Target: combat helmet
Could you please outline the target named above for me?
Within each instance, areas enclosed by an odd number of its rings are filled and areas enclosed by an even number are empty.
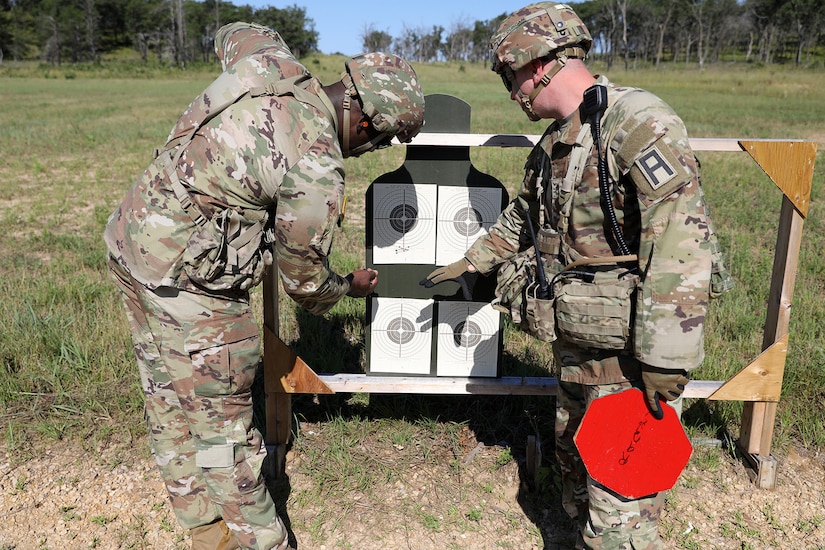
[[[534,60],[547,57],[559,61],[554,69],[546,73],[529,97],[524,97],[518,92],[523,107],[531,118],[536,115],[532,111],[531,102],[540,91],[563,66],[569,58],[584,59],[592,46],[592,38],[585,24],[569,5],[552,2],[539,2],[524,7],[504,19],[490,40],[490,52],[493,71],[500,75],[508,91],[512,91],[515,80],[514,73]]]
[[[424,97],[416,73],[406,61],[396,55],[378,52],[371,52],[358,55],[349,59],[345,63],[346,70],[341,76],[347,90],[344,101],[344,128],[350,128],[350,106],[351,98],[356,98],[362,110],[379,134],[369,142],[349,151],[349,131],[343,131],[343,149],[345,155],[357,155],[374,148],[388,145],[391,138],[395,135],[401,143],[409,142],[419,131],[424,121]]]

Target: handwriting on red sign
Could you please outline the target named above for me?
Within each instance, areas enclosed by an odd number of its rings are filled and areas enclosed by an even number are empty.
[[[647,419],[640,421],[634,433],[628,446],[622,452],[622,454],[618,461],[619,465],[623,466],[627,464],[632,454],[636,449],[636,445],[640,444],[642,437],[642,428],[647,424]]]

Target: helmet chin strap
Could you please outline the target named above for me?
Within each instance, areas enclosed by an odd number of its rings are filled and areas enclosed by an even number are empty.
[[[345,158],[349,157],[351,153],[349,145],[351,129],[351,112],[352,98],[357,93],[350,75],[344,72],[341,79],[345,86],[345,91],[342,103],[343,115],[343,126],[341,131],[342,135],[342,153]]]
[[[541,91],[549,84],[551,80],[565,65],[568,58],[563,53],[556,58],[557,63],[553,68],[543,75],[541,79],[528,96],[519,90],[516,92],[520,100],[520,104],[530,120],[534,122],[541,120],[541,117],[534,111],[532,103]]]
[[[393,137],[387,132],[382,132],[371,140],[351,150],[350,147],[351,122],[351,113],[352,99],[357,93],[351,78],[349,74],[345,73],[342,76],[342,81],[345,85],[346,91],[342,102],[343,116],[342,141],[342,151],[344,158],[360,155],[377,147],[389,137]]]
[[[566,64],[570,57],[584,59],[586,55],[586,50],[576,46],[575,47],[565,48],[557,53],[555,59],[558,63],[544,75],[528,96],[525,96],[519,89],[517,92],[521,106],[531,121],[536,122],[542,118],[534,111],[532,103],[541,91],[549,84],[551,80]]]
[[[383,132],[368,142],[365,143],[349,152],[348,156],[357,156],[361,154],[372,150],[379,147],[381,143],[387,141],[387,138],[392,136],[387,132]]]
[[[351,129],[350,126],[350,121],[351,97],[346,92],[342,103],[343,113],[342,140],[342,150],[344,157],[349,156],[349,141]]]

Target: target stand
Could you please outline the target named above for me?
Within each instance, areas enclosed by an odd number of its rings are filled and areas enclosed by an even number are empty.
[[[396,170],[382,175],[372,182],[366,193],[366,266],[379,271],[381,283],[377,293],[368,299],[365,338],[368,375],[497,377],[502,338],[501,314],[491,307],[493,278],[479,277],[473,288],[473,301],[466,300],[458,283],[449,280],[428,289],[419,284],[435,269],[461,259],[471,244],[491,227],[509,200],[504,186],[496,179],[475,169],[470,161],[469,146],[417,146],[410,143],[403,166]],[[470,105],[451,95],[434,94],[426,96],[426,118],[422,133],[464,133],[470,130]]]
[[[475,372],[464,363],[464,375],[438,375],[438,323],[442,320],[454,328],[441,334],[450,336],[454,344],[479,349],[473,360],[500,356],[500,329],[495,351],[483,351],[478,343],[496,341],[474,324],[473,303],[462,300],[457,282],[446,282],[427,290],[417,283],[448,259],[449,242],[436,240],[435,247],[417,239],[426,232],[439,232],[439,200],[449,196],[450,191],[482,194],[469,200],[475,206],[491,200],[482,189],[501,188],[501,209],[509,202],[499,181],[472,168],[469,157],[469,147],[533,147],[542,139],[540,135],[469,133],[469,105],[451,96],[428,95],[425,131],[408,144],[404,166],[377,178],[367,193],[367,264],[381,272],[378,298],[367,302],[368,313],[366,334],[368,374],[316,374],[280,340],[278,326],[278,274],[274,269],[264,278],[264,359],[268,448],[276,448],[279,459],[274,462],[281,473],[292,421],[290,394],[297,393],[393,393],[446,395],[557,395],[558,383],[553,377],[493,376],[489,366]],[[692,150],[748,154],[783,193],[763,337],[762,353],[729,380],[690,380],[682,397],[688,398],[744,401],[739,447],[752,469],[752,478],[760,489],[774,489],[778,461],[771,453],[773,426],[780,396],[789,339],[789,322],[804,222],[808,214],[817,148],[815,141],[723,138],[691,138]],[[411,367],[398,349],[421,338],[421,364]],[[464,218],[453,219],[454,226],[465,230],[469,239],[474,223],[465,210]],[[527,462],[536,464],[540,449],[533,440]],[[393,342],[385,347],[372,346],[372,340],[383,336]],[[469,308],[454,315],[447,309],[461,306]],[[430,356],[429,366],[425,360],[428,340]],[[393,321],[380,325],[384,314]],[[411,227],[425,217],[422,228]]]

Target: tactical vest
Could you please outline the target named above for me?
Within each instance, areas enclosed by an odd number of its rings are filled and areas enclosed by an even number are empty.
[[[619,276],[629,271],[625,268],[617,275],[613,269],[599,269],[598,286],[591,280],[579,285],[578,268],[586,266],[614,266],[637,261],[636,255],[595,258],[583,258],[570,247],[562,237],[567,232],[576,186],[592,153],[594,142],[590,121],[584,121],[570,155],[567,171],[559,189],[559,219],[554,229],[548,222],[544,208],[547,202],[546,194],[550,191],[546,178],[539,185],[539,225],[534,246],[518,254],[500,266],[493,307],[510,315],[514,323],[527,332],[544,341],[553,342],[561,331],[570,333],[568,337],[579,343],[581,332],[596,333],[585,336],[589,347],[625,348],[630,332],[630,300],[639,276],[629,280]],[[614,94],[603,116],[607,116],[613,106],[623,93]],[[588,305],[595,300],[597,310],[604,315],[595,321],[593,308]],[[537,252],[544,270],[544,278],[538,273]],[[621,279],[618,292],[611,287],[617,279]],[[541,288],[542,278],[546,283],[546,288]],[[594,295],[607,293],[608,297]],[[548,165],[542,171],[550,170]]]
[[[304,73],[283,79],[262,80],[260,86],[247,88],[227,73],[223,73],[216,84],[230,91],[221,95],[225,98],[223,103],[212,105],[183,132],[179,131],[169,139],[163,147],[155,151],[155,159],[179,202],[196,226],[187,244],[183,259],[185,273],[195,284],[209,290],[249,289],[260,282],[267,267],[273,263],[271,247],[275,239],[268,210],[231,208],[227,204],[207,211],[193,197],[187,184],[180,179],[179,170],[180,159],[200,129],[226,109],[242,101],[268,96],[281,96],[290,95],[301,102],[315,107],[334,122],[335,116],[317,95],[306,89],[312,80],[311,74]]]
[[[534,246],[514,256],[499,267],[494,307],[510,315],[514,323],[527,332],[542,340],[551,342],[561,336],[570,342],[589,348],[620,350],[629,348],[633,329],[633,307],[639,278],[636,254],[586,258],[575,251],[562,236],[567,234],[575,189],[593,152],[594,140],[590,121],[584,121],[570,155],[568,168],[558,190],[559,217],[555,228],[546,222],[545,206],[550,185],[541,181],[538,192],[540,202],[539,223]],[[711,296],[715,297],[732,287],[732,279],[725,268],[718,240],[708,217],[713,266],[711,284]],[[602,118],[606,119],[612,109],[630,89],[614,89]],[[538,272],[537,255],[545,272],[542,278]],[[528,212],[526,222],[531,225]]]

